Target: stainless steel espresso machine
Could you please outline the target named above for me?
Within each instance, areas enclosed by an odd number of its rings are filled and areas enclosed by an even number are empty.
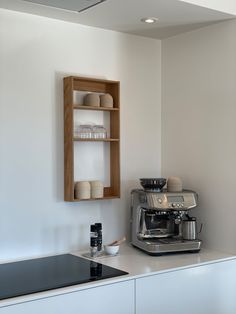
[[[196,217],[189,217],[189,210],[197,206],[197,194],[193,191],[187,190],[183,190],[180,192],[168,192],[167,190],[147,188],[145,189],[136,189],[131,192],[131,244],[152,255],[159,255],[167,253],[182,252],[198,252],[201,247],[201,241],[197,237],[197,232]]]

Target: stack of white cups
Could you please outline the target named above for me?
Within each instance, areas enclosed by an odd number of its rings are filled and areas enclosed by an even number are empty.
[[[91,190],[90,183],[87,181],[80,181],[75,183],[75,198],[78,199],[90,199],[91,195]]]
[[[75,183],[75,198],[83,200],[81,199],[99,198],[103,198],[103,189],[104,187],[102,182],[100,181],[80,181]]]
[[[176,177],[172,176],[168,178],[167,183],[167,191],[170,192],[181,192],[183,187],[182,184],[182,180],[178,177]]]
[[[100,181],[90,181],[91,191],[91,197],[94,198],[102,198],[103,196],[103,183]]]

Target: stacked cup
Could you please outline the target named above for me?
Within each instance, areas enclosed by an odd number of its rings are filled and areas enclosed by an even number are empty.
[[[113,106],[113,97],[109,94],[108,93],[100,95],[100,106],[103,107],[108,108],[112,108]]]
[[[91,191],[91,197],[94,198],[102,198],[103,196],[103,185],[101,181],[90,181]]]
[[[90,106],[99,107],[100,105],[100,101],[99,94],[95,93],[88,93],[90,94],[86,94],[84,98],[84,105],[86,106]]]
[[[79,181],[75,183],[75,198],[83,200],[81,199],[99,198],[103,198],[103,189],[104,187],[102,182],[100,181]]]
[[[112,108],[113,106],[113,99],[112,95],[111,95],[107,93],[99,95],[98,93],[89,93],[84,96],[83,104],[86,106],[98,107],[100,106],[106,108]]]
[[[91,187],[89,182],[87,181],[80,181],[75,183],[75,198],[80,199],[89,199],[91,195]]]
[[[173,177],[169,177],[167,181],[167,191],[170,192],[182,192],[182,182],[180,178],[179,177],[175,177],[171,176]]]

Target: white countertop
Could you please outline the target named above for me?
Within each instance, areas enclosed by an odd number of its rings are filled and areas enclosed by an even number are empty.
[[[187,253],[173,254],[158,256],[153,256],[149,255],[142,251],[136,248],[131,245],[126,244],[121,246],[120,251],[117,256],[102,257],[95,259],[97,261],[108,266],[120,269],[129,273],[130,274],[122,277],[129,277],[129,279],[133,279],[137,278],[161,273],[166,272],[179,270],[185,268],[194,267],[215,262],[236,258],[236,256],[234,255],[212,250],[203,249],[198,253]],[[120,277],[112,279],[116,282]],[[81,256],[83,255],[76,253],[72,253],[76,255]]]
[[[28,295],[4,300],[0,301],[0,307],[7,306],[15,304],[54,296],[62,294],[75,292],[81,290],[88,289],[117,282],[135,279],[147,276],[156,275],[166,272],[177,271],[185,268],[198,267],[203,265],[235,259],[235,255],[225,253],[211,250],[203,249],[198,253],[186,253],[156,256],[151,256],[127,244],[121,246],[119,254],[117,256],[101,257],[94,259],[96,261],[105,265],[110,266],[130,273],[127,275],[91,282],[48,291]],[[73,252],[71,254],[83,257],[81,253]]]

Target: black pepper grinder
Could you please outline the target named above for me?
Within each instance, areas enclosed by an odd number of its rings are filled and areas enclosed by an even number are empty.
[[[90,253],[91,257],[96,257],[98,250],[98,240],[97,227],[94,225],[90,225]]]
[[[102,251],[102,223],[95,223],[97,235],[97,236],[98,252]]]

